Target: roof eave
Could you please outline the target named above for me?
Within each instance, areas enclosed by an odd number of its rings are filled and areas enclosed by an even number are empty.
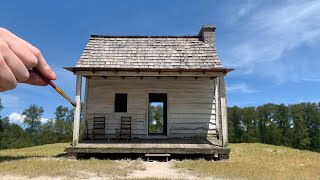
[[[208,69],[200,68],[111,68],[91,67],[62,67],[65,69],[70,71],[74,73],[78,71],[117,71],[136,72],[220,72],[226,74],[234,70],[233,68],[206,68]]]

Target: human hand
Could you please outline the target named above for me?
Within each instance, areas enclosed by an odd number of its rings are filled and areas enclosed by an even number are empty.
[[[9,31],[5,29],[0,27],[0,92],[6,91],[12,89],[16,87],[17,83],[25,83],[33,85],[45,86],[48,85],[45,81],[30,69],[37,67],[42,74],[50,80],[55,80],[56,76],[41,54],[40,50],[30,44],[24,40],[18,37]]]

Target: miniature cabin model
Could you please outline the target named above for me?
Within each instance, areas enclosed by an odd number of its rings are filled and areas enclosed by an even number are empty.
[[[113,36],[91,35],[85,49],[75,67],[64,67],[77,76],[76,89],[76,99],[77,104],[74,116],[73,143],[66,151],[71,154],[84,153],[136,153],[150,155],[155,154],[202,154],[223,159],[228,158],[230,149],[226,147],[228,143],[226,94],[226,90],[224,77],[233,69],[224,68],[220,62],[215,48],[215,26],[208,25],[202,27],[198,35],[192,36]],[[81,93],[83,76],[85,78],[84,107],[81,108]],[[80,108],[82,113],[84,128],[80,129]],[[84,134],[84,139],[79,139],[80,130]]]

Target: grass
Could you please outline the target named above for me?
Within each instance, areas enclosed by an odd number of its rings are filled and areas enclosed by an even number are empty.
[[[188,171],[188,173],[202,177],[212,177],[232,179],[318,179],[320,176],[320,153],[296,150],[291,148],[261,144],[230,144],[231,152],[229,161],[222,161],[190,160],[176,161],[173,168],[177,168],[180,172]],[[100,160],[96,159],[80,160],[73,160],[67,159],[63,156],[65,149],[69,144],[54,144],[18,149],[4,150],[0,150],[0,176],[14,177],[18,176],[31,177],[48,176],[52,177],[73,178],[90,178],[95,177],[123,179],[134,170],[145,170],[144,163],[140,160],[122,160],[118,161],[114,160]],[[154,177],[150,179],[162,179]]]
[[[14,149],[0,150],[0,157],[8,156],[13,157],[53,157],[58,156],[65,153],[65,150],[68,145],[69,144],[63,143],[58,143],[56,144],[50,144],[41,146],[27,147],[29,148]]]
[[[142,162],[137,160],[135,161],[124,160],[120,161],[89,159],[90,160],[70,160],[60,155],[64,154],[64,150],[69,145],[65,144],[50,144],[52,145],[47,145],[25,148],[20,149],[2,150],[0,152],[0,176],[25,176],[30,177],[49,176],[73,178],[88,178],[94,176],[119,178],[124,177],[133,170],[139,169],[143,169]]]
[[[290,148],[256,143],[250,144],[246,143],[240,144],[231,144],[230,146],[231,150],[230,159],[229,161],[217,162],[201,160],[186,160],[175,163],[174,167],[179,168],[182,170],[187,170],[197,174],[203,177],[213,176],[221,178],[242,179],[318,179],[320,176],[320,153],[318,153],[307,151],[302,151]]]

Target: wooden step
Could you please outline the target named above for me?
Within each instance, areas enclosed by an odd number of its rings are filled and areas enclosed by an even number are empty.
[[[169,154],[145,154],[146,158],[147,156],[147,161],[149,161],[149,157],[166,157],[166,162],[168,162],[168,157],[172,156]]]

